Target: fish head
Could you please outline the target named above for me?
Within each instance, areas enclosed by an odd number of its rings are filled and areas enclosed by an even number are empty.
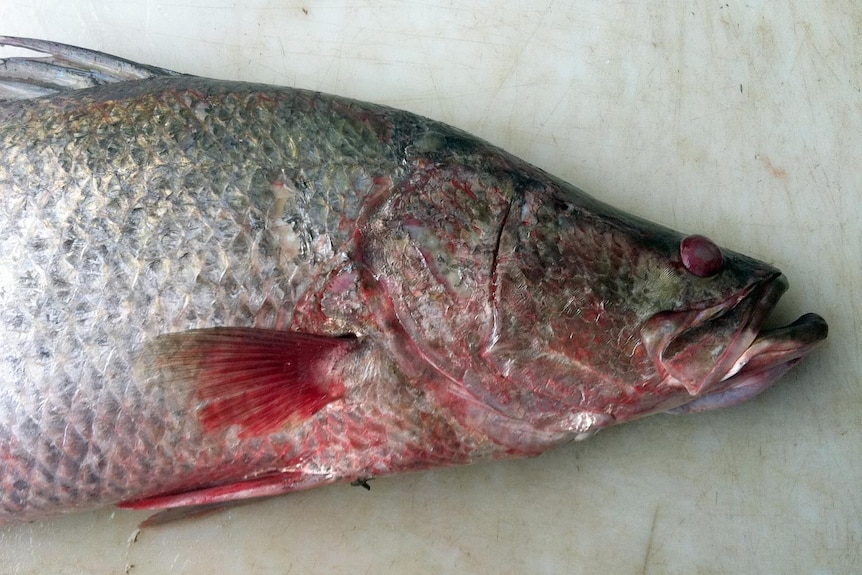
[[[701,235],[686,235],[622,212],[528,165],[456,133],[436,133],[417,148],[413,172],[396,195],[380,203],[377,218],[363,235],[362,260],[372,273],[366,284],[381,287],[365,293],[386,295],[368,299],[384,332],[394,331],[390,342],[406,371],[421,359],[440,375],[449,407],[466,424],[483,426],[486,433],[522,452],[537,452],[549,444],[584,437],[601,428],[662,411],[697,411],[736,404],[761,392],[827,337],[824,319],[809,313],[787,327],[764,331],[763,324],[789,284],[778,268],[723,248]]]
[[[570,425],[580,436],[609,425],[661,411],[697,411],[736,404],[762,391],[826,337],[827,327],[821,317],[809,313],[787,327],[763,332],[763,324],[788,286],[786,278],[773,266],[719,247],[704,236],[688,236],[617,211],[563,184],[552,188],[528,189],[514,201],[500,235],[492,281],[493,326],[482,354],[497,376],[497,383],[487,386],[497,407],[545,427],[562,429]]]

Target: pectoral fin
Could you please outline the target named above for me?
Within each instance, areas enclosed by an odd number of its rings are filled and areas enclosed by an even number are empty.
[[[326,405],[342,397],[346,389],[338,361],[358,346],[356,337],[329,337],[295,332],[246,328],[213,328],[176,333],[159,337],[150,349],[156,369],[160,369],[168,385],[190,385],[199,404],[196,414],[205,432],[218,431],[234,425],[239,426],[239,437],[245,438],[269,434],[287,426],[307,420]]]

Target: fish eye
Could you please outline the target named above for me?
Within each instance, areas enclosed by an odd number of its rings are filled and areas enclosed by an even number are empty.
[[[690,273],[700,277],[708,277],[717,274],[724,265],[724,256],[719,246],[709,239],[701,235],[689,235],[682,240],[680,246],[680,253],[683,264]]]

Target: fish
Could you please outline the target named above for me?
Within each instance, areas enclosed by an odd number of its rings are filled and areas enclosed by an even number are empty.
[[[542,170],[454,127],[404,111],[313,91],[187,75],[72,46],[36,39],[1,37],[0,44],[40,52],[0,61],[0,524],[9,525],[110,505],[175,517],[340,482],[367,487],[370,478],[490,460],[534,456],[618,424],[659,413],[687,414],[739,405],[765,390],[827,338],[827,321],[812,312],[783,327],[763,328],[789,282],[776,267],[719,246],[701,234],[683,234],[613,208]]]

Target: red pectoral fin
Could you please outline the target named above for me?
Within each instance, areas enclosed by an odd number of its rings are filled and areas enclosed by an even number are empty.
[[[213,431],[235,425],[240,426],[240,437],[250,437],[272,433],[292,422],[305,420],[329,403],[341,397],[346,391],[338,361],[359,345],[355,337],[331,337],[284,331],[229,327],[187,331],[159,337],[153,348],[157,367],[162,369],[167,379],[191,384],[201,405],[197,414],[204,430]]]

